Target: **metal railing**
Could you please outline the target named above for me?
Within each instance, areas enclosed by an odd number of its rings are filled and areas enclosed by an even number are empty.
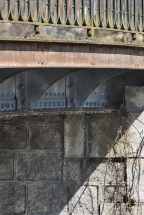
[[[0,0],[0,22],[26,23],[30,23],[39,26],[48,25],[61,26],[78,27],[82,27],[93,30],[96,29],[104,29],[119,30],[131,32],[137,32],[142,33],[144,30],[144,0]]]

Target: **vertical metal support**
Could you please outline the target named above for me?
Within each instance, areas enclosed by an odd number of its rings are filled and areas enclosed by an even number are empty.
[[[34,32],[36,36],[42,36],[42,33],[43,25],[41,24],[37,25],[34,25]]]
[[[66,92],[67,104],[67,108],[71,108],[75,109],[76,107],[76,102],[75,97],[76,91],[75,93],[76,89],[76,79],[75,81],[76,77],[75,74],[72,74],[66,77]]]
[[[17,75],[16,76],[16,95],[17,103],[16,101],[17,105],[17,110],[23,111],[27,111],[28,109],[27,94],[27,72],[22,72],[24,73],[21,73]]]

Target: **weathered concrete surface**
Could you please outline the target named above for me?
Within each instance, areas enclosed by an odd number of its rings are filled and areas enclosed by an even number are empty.
[[[89,126],[88,124],[89,130],[89,134],[87,144],[87,149],[86,156],[91,157],[105,157],[107,154],[109,150],[115,141],[116,135],[117,137],[117,132],[119,128],[118,117],[115,115],[96,115],[98,116],[93,116],[89,118]]]
[[[67,206],[68,197],[67,190],[67,186],[62,184],[40,184],[38,185],[30,185],[28,189],[29,195],[29,204],[28,209],[29,207],[29,213],[33,215],[38,214],[54,214],[67,215]]]
[[[13,124],[7,123],[9,124],[0,124],[0,149],[24,149],[26,147],[27,139],[27,130],[26,125],[20,124]]]
[[[143,214],[144,209],[144,205],[139,205],[139,206],[137,205],[130,208],[126,208],[125,204],[111,203],[104,203],[104,205],[102,201],[100,208],[100,209],[102,213],[102,215],[143,215],[144,213]]]
[[[24,186],[12,185],[6,184],[8,185],[0,185],[0,210],[1,214],[17,214],[24,213],[25,211],[25,188]]]
[[[56,151],[61,151],[63,147],[62,143],[63,141],[62,124],[57,123],[53,124],[52,123],[48,124],[34,124],[30,125],[29,129],[30,131],[30,148],[33,149],[44,149]]]
[[[109,184],[124,183],[125,172],[124,174],[125,165],[124,162],[120,162],[110,161],[106,159],[91,159],[86,161],[86,179],[90,182],[94,182],[97,184],[104,184],[105,181],[105,184]]]
[[[30,181],[57,180],[62,180],[62,166],[63,162],[62,155],[57,154],[43,153],[19,153],[18,156],[18,168],[17,179],[21,181]]]
[[[13,180],[14,178],[14,154],[10,152],[7,152],[1,151],[0,156],[0,181],[2,181]]]
[[[74,182],[82,182],[84,177],[83,178],[84,172],[84,164],[82,160],[78,160],[66,159],[64,165],[64,179],[65,181]]]
[[[131,189],[132,178],[135,174],[137,180],[138,169],[137,164],[134,168],[132,158],[127,163],[126,159],[116,158],[111,158],[108,151],[116,137],[119,126],[118,114],[107,114],[79,115],[69,114],[61,116],[52,116],[46,115],[40,116],[18,117],[14,117],[8,120],[2,119],[1,123],[0,158],[0,214],[9,214],[38,215],[99,215],[100,203],[105,200],[105,204],[113,204],[118,201],[122,201],[126,193],[126,188]],[[141,159],[141,176],[139,186],[141,203],[143,203],[143,186],[143,159]],[[134,192],[133,198],[137,198],[136,193]],[[123,215],[132,215],[127,212]],[[128,186],[126,187],[126,182],[128,182]],[[107,159],[106,155],[110,156]]]
[[[102,202],[100,206],[100,213],[103,215],[131,215],[128,213],[127,212],[124,204],[110,203],[104,203]]]
[[[130,197],[136,200],[136,201],[140,200],[140,202],[144,203],[144,159],[142,158],[136,158],[132,159],[128,159],[127,166],[128,184],[127,182],[128,190],[132,190],[132,197]]]
[[[78,45],[76,42],[72,43],[62,42],[44,42],[28,41],[26,38],[22,41],[0,41],[0,57],[1,55],[0,62],[1,68],[34,68],[55,67],[62,68],[66,67],[77,68],[109,68],[132,69],[144,69],[144,52],[143,48],[137,47],[118,46],[114,45],[93,44],[86,44],[78,42]]]
[[[85,134],[85,119],[84,115],[67,115],[65,120],[64,129],[64,133],[65,151],[65,157],[84,157],[84,152]]]
[[[97,195],[98,191],[96,186],[74,186],[76,187],[71,186],[70,193],[71,200],[69,202],[69,206],[70,214],[73,215],[94,215],[98,213],[98,197]]]
[[[137,157],[139,156],[144,157],[143,141],[144,135],[144,112],[142,112],[134,121],[132,124],[128,124],[130,125],[126,132],[122,135],[122,136],[116,143],[113,148],[107,156],[114,157]]]
[[[118,183],[116,185],[110,186],[106,186],[104,189],[104,198],[105,202],[112,203],[123,202],[123,198],[126,194],[126,187],[123,183],[123,187],[122,184]]]

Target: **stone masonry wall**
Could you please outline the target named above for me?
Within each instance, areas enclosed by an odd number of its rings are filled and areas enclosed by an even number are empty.
[[[119,159],[113,159],[107,166],[107,154],[117,135],[117,131],[119,127],[119,116],[116,114],[100,114],[98,115],[48,115],[36,116],[14,117],[8,120],[1,120],[0,123],[0,215],[5,214],[14,215],[18,214],[33,215],[96,215],[100,214],[101,207],[101,203],[105,198],[107,203],[113,202],[113,199],[119,198],[126,193],[125,184],[125,163],[119,161]],[[119,179],[121,183],[121,194],[117,197],[117,185]],[[104,194],[104,180],[105,182],[105,197]],[[107,175],[104,173],[107,168]]]

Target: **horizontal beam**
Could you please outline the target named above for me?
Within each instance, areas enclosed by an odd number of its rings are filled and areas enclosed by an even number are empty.
[[[14,40],[10,41],[6,41],[2,40],[4,41],[0,41],[0,68],[108,68],[131,69],[144,69],[144,48],[139,47],[111,45],[95,44],[78,43],[58,42],[46,42],[24,41],[26,40],[20,41],[16,41]]]

